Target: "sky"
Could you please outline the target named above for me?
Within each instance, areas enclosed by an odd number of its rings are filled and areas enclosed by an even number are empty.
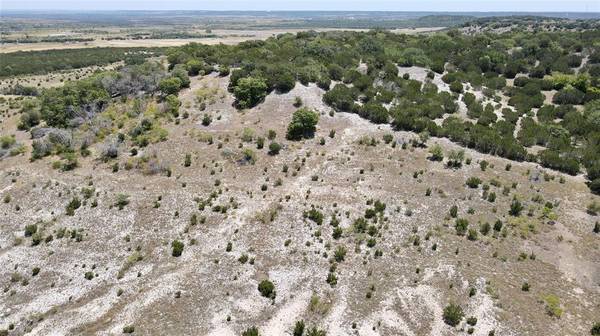
[[[59,10],[325,10],[410,11],[503,11],[562,12],[600,12],[600,0],[99,0],[0,0],[0,10],[12,10],[17,9],[40,10],[44,9]]]

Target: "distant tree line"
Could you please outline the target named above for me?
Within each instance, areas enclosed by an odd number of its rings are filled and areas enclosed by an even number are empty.
[[[66,49],[35,51],[24,51],[9,53],[4,53],[0,59],[0,77],[4,77],[31,74],[44,74],[55,71],[75,69],[91,66],[103,66],[112,63],[128,59],[143,58],[160,55],[164,52],[165,48],[82,48],[80,49]]]

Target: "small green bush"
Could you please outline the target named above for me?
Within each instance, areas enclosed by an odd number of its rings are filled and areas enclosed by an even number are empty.
[[[275,299],[276,296],[275,287],[273,283],[267,279],[265,279],[260,282],[258,286],[258,290],[261,294],[264,297],[272,299]]]
[[[275,142],[271,142],[269,145],[269,150],[268,154],[271,155],[278,155],[281,149],[281,145],[279,143]]]
[[[481,184],[482,180],[476,177],[469,177],[466,181],[466,185],[471,188],[478,188],[479,184]]]
[[[172,256],[177,257],[181,256],[185,245],[184,244],[183,242],[176,240],[174,240],[171,245],[172,247]]]
[[[443,313],[443,319],[445,323],[449,325],[454,327],[458,325],[462,320],[464,317],[464,313],[462,309],[459,305],[451,304],[450,304],[444,308]]]
[[[251,327],[242,332],[242,336],[260,336],[258,329],[255,327]]]

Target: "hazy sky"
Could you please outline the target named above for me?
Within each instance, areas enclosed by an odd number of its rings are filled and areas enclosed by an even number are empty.
[[[114,9],[161,10],[175,9],[186,10],[385,10],[408,11],[557,11],[600,12],[600,0],[457,0],[99,0],[0,0],[0,10],[5,9],[58,9],[81,10],[110,10]]]
[[[208,0],[64,0],[0,0],[0,10],[5,9],[49,9],[92,10],[128,9],[147,10],[164,10],[169,9],[194,10],[385,10],[408,11],[517,11],[600,12],[600,0],[437,0]]]

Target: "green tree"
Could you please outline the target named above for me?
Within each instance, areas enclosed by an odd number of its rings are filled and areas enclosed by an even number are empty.
[[[181,79],[180,79],[176,77],[170,77],[160,81],[159,86],[159,90],[165,95],[176,95],[179,91],[181,89],[182,85]]]
[[[234,95],[236,98],[238,107],[243,109],[252,107],[256,105],[265,98],[267,91],[268,87],[264,79],[255,77],[246,77],[238,80],[237,84],[234,88]]]
[[[41,96],[41,115],[48,125],[54,127],[67,127],[70,120],[81,113],[84,106],[100,109],[109,101],[110,97],[108,93],[97,78],[92,78],[75,82],[68,82],[62,87],[46,89]]]
[[[197,59],[191,59],[193,60],[189,60],[186,64],[186,67],[188,71],[188,75],[191,76],[196,76],[201,73],[201,70],[203,72],[204,65],[203,62]]]
[[[294,112],[291,123],[288,126],[287,131],[286,138],[290,140],[299,140],[303,138],[309,138],[313,136],[316,130],[316,126],[318,122],[319,118],[318,114],[314,111],[305,108],[301,108]]]
[[[191,82],[188,73],[186,66],[182,64],[177,64],[174,68],[171,73],[172,75],[173,76],[180,79],[182,88],[186,88],[189,87]]]

